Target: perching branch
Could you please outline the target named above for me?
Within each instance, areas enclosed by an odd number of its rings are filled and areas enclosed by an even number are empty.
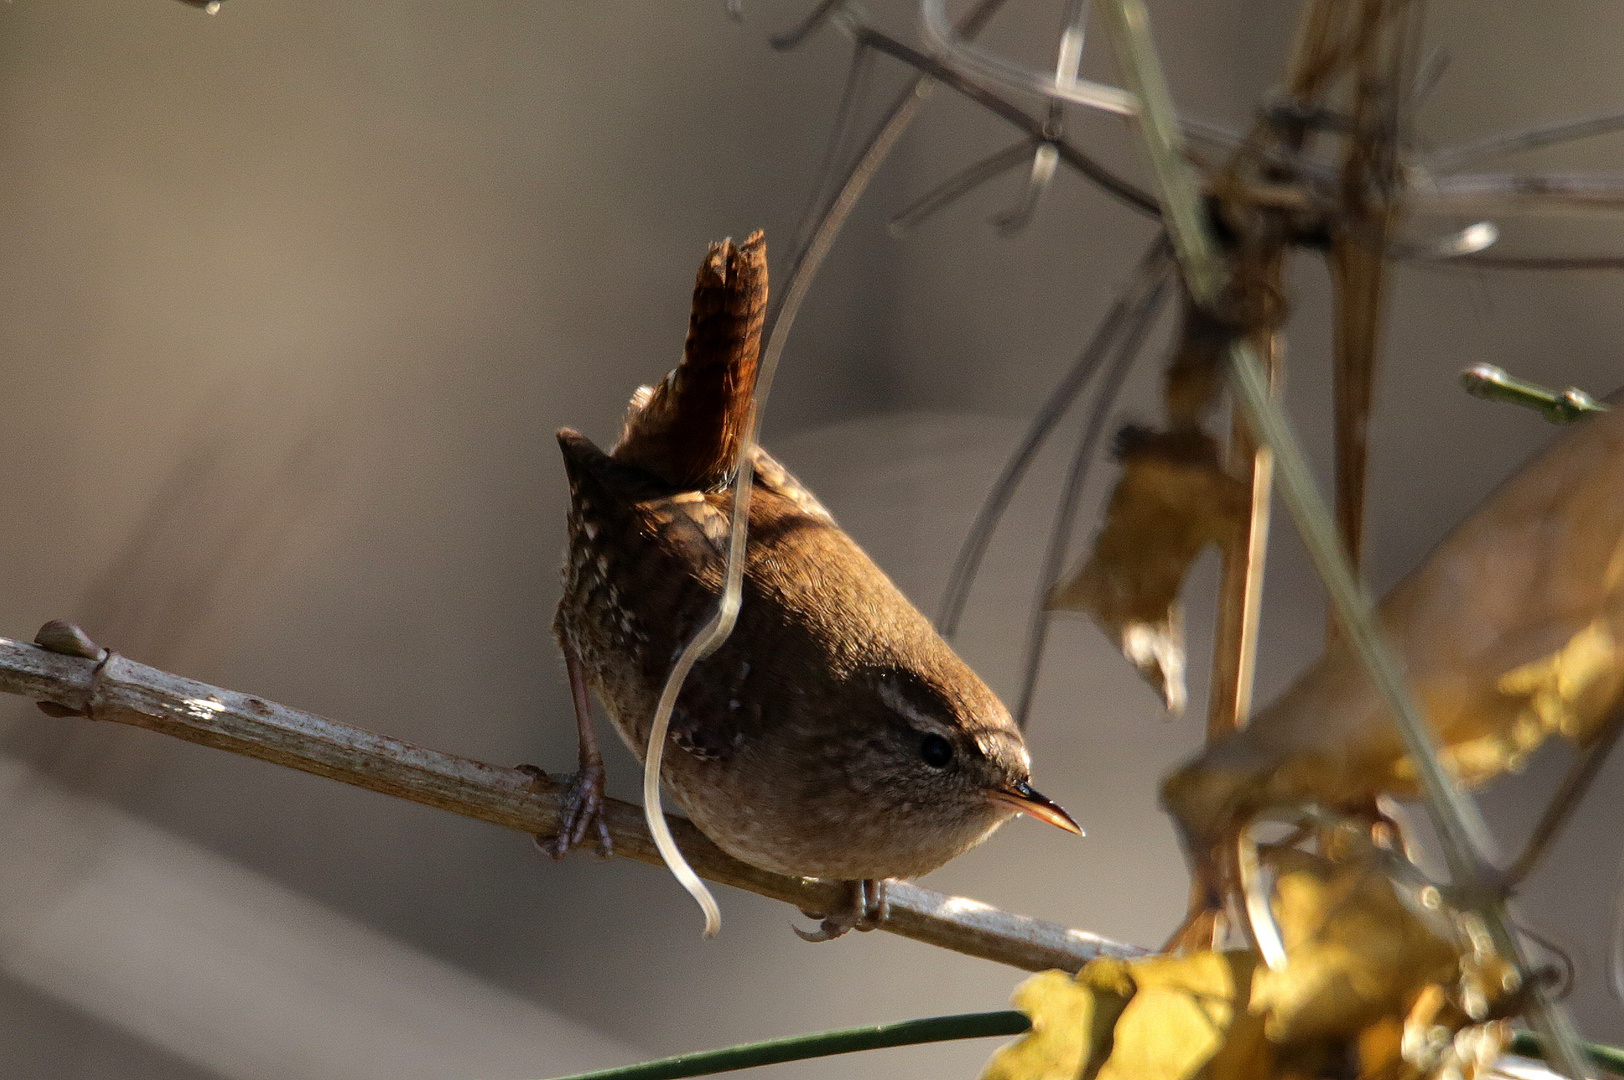
[[[255,697],[155,669],[115,654],[71,655],[0,637],[0,690],[49,704],[51,713],[127,724],[285,766],[531,834],[549,834],[557,830],[563,783],[539,784],[530,773],[418,747]],[[1060,968],[1074,972],[1095,956],[1136,956],[1146,950],[899,881],[889,886],[890,916],[881,929],[931,944],[1032,971]],[[667,821],[690,864],[705,878],[812,910],[828,910],[840,896],[835,883],[781,876],[749,866],[727,855],[685,819],[672,817]],[[660,866],[661,862],[639,806],[607,799],[604,808],[616,854]],[[52,647],[63,647],[62,624],[47,624],[59,628]]]

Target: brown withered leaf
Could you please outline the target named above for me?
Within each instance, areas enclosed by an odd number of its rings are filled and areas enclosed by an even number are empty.
[[[1378,614],[1444,754],[1466,784],[1477,784],[1516,767],[1549,736],[1559,733],[1583,745],[1597,734],[1624,694],[1624,409],[1583,422],[1500,488],[1382,601]],[[1162,799],[1197,849],[1219,840],[1238,823],[1269,807],[1314,803],[1336,809],[1358,809],[1383,791],[1404,799],[1417,793],[1416,773],[1381,697],[1343,635],[1290,688],[1238,733],[1216,741],[1165,781]]]
[[[1119,435],[1117,453],[1125,468],[1109,502],[1105,522],[1085,563],[1049,596],[1049,609],[1088,612],[1116,639],[1125,656],[1160,693],[1169,711],[1181,712],[1186,702],[1182,616],[1176,599],[1190,566],[1208,544],[1221,544],[1245,525],[1247,487],[1223,471],[1216,442],[1204,432],[1191,426],[1161,433],[1130,426]]]

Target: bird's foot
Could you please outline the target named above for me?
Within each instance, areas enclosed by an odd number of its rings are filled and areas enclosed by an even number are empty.
[[[1162,952],[1172,954],[1185,954],[1213,950],[1220,947],[1226,933],[1226,916],[1222,908],[1192,909],[1181,925],[1167,940],[1162,947]]]
[[[828,912],[803,910],[802,915],[822,920],[818,930],[809,932],[794,928],[796,934],[806,941],[817,942],[833,940],[855,929],[861,932],[873,930],[885,922],[889,914],[889,904],[884,879],[864,879],[840,882],[847,889],[841,905]]]
[[[556,780],[540,769],[531,765],[518,765],[518,769],[531,775],[536,790],[555,791],[563,785],[558,832],[554,835],[536,834],[534,838],[538,847],[556,860],[562,858],[585,839],[587,833],[595,827],[598,839],[597,854],[605,859],[613,855],[613,844],[603,812],[605,774],[600,762],[595,768],[589,764],[568,778],[567,783]]]
[[[1222,947],[1228,928],[1224,878],[1220,859],[1214,855],[1192,859],[1189,905],[1185,919],[1164,944],[1162,952],[1174,954],[1184,954],[1218,949]]]

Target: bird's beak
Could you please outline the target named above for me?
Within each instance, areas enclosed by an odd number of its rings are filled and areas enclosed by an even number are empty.
[[[1024,781],[1008,789],[992,792],[993,799],[1009,806],[1018,812],[1049,823],[1080,836],[1087,834],[1063,808],[1035,791]]]

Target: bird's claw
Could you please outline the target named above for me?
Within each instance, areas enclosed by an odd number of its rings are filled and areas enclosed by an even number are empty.
[[[596,853],[604,859],[613,855],[613,843],[603,811],[605,773],[600,763],[595,769],[588,765],[570,777],[561,798],[559,828],[554,835],[535,834],[536,845],[554,859],[561,859],[584,840],[588,832],[595,826],[598,838]],[[535,766],[521,765],[516,767],[534,777],[533,784],[538,790],[556,790],[561,783]]]
[[[853,930],[868,932],[882,925],[889,918],[889,902],[884,879],[866,879],[842,882],[849,889],[840,907],[828,912],[802,910],[803,915],[822,920],[819,929],[809,932],[793,926],[795,933],[804,940],[814,942],[834,940]]]

